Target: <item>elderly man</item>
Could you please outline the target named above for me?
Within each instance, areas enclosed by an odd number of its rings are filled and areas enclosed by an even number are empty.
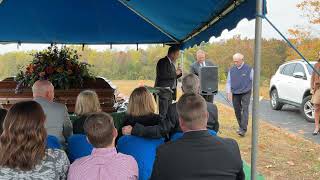
[[[214,64],[206,59],[206,53],[202,50],[201,49],[196,52],[196,62],[192,63],[190,67],[190,73],[192,73],[198,76],[199,76],[200,70],[201,67],[212,66],[214,66]],[[213,102],[214,98],[214,96],[212,95],[202,95],[206,100],[208,102]]]
[[[179,119],[177,110],[175,102],[169,106],[167,115],[165,119],[161,121],[159,125],[153,126],[144,126],[138,123],[132,128],[131,126],[127,126],[123,128],[123,134],[129,134],[146,137],[153,138],[168,137],[176,132],[181,132],[179,124]],[[188,74],[183,78],[182,83],[182,89],[183,93],[194,93],[199,94],[200,83],[199,79],[196,75],[192,74]],[[219,131],[218,112],[216,105],[212,103],[207,103],[207,109],[209,116],[207,124],[207,128],[213,130],[217,132]]]
[[[38,102],[44,110],[46,117],[45,127],[46,127],[48,135],[53,135],[57,137],[60,141],[62,143],[64,143],[66,138],[72,134],[72,124],[69,118],[67,109],[65,105],[58,103],[53,102],[54,96],[54,87],[51,82],[50,82],[46,80],[39,80],[34,83],[34,84],[32,88],[34,101]]]
[[[190,67],[190,73],[192,73],[198,76],[199,76],[200,68],[202,67],[209,66],[213,66],[215,65],[211,62],[207,60],[206,59],[206,53],[202,50],[201,49],[196,52],[196,62],[193,63]]]
[[[244,63],[244,55],[240,54],[241,53],[236,53],[233,57],[234,66],[229,70],[227,80],[226,88],[228,100],[232,101],[235,112],[236,117],[239,125],[237,132],[240,136],[244,136],[247,130],[249,111],[249,107],[252,88],[253,73],[253,69],[248,65]]]
[[[151,177],[151,180],[183,180],[187,179],[206,180],[208,179],[239,180],[245,179],[240,152],[237,142],[235,140],[222,138],[210,135],[206,127],[208,117],[207,104],[203,98],[197,94],[192,93],[182,95],[177,104],[177,109],[179,117],[180,127],[184,133],[182,137],[178,140],[161,145],[158,147]]]

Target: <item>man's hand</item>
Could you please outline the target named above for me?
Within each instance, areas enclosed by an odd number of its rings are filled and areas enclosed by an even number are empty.
[[[182,69],[181,68],[177,68],[176,73],[176,75],[178,75],[182,74]]]
[[[125,125],[122,129],[122,134],[125,135],[131,135],[132,130],[132,126],[128,125],[126,127]]]
[[[231,93],[227,93],[227,98],[231,103],[232,101],[232,94]]]

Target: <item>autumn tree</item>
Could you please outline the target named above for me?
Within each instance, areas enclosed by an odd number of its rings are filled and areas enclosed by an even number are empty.
[[[315,24],[320,24],[320,0],[304,0],[304,1],[298,4],[297,3],[297,7],[303,11],[305,17],[306,16],[308,18],[310,23]]]

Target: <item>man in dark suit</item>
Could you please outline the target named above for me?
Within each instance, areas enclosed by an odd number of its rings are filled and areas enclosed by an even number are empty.
[[[190,69],[190,73],[192,73],[198,76],[199,76],[200,70],[202,67],[211,66],[216,66],[213,63],[207,60],[206,59],[206,53],[202,50],[201,49],[196,52],[196,59],[197,61],[192,64],[191,63]],[[206,100],[208,102],[213,102],[214,98],[214,96],[212,95],[202,95]]]
[[[232,139],[228,139],[210,135],[206,128],[207,124],[208,114],[205,99],[197,94],[184,94],[179,100],[177,104],[177,109],[179,116],[180,126],[184,134],[181,138],[175,141],[164,144],[158,147],[151,177],[151,180],[189,180],[193,179],[200,180],[206,180],[210,179],[217,180],[243,180],[245,177],[239,148],[237,142]]]
[[[138,123],[136,123],[134,127],[128,126],[123,127],[123,134],[129,135],[131,134],[136,136],[140,136],[148,138],[157,138],[166,137],[168,140],[171,135],[177,132],[181,132],[179,124],[179,119],[176,106],[176,103],[169,106],[166,118],[161,121],[158,125],[152,126],[144,126]],[[200,83],[199,78],[193,74],[189,74],[183,77],[182,84],[182,91],[185,93],[194,93],[199,94]],[[216,105],[212,103],[207,103],[207,109],[209,116],[207,126],[208,129],[211,129],[217,132],[219,131],[218,112]]]
[[[182,71],[179,66],[176,70],[175,63],[179,56],[179,50],[180,50],[178,46],[171,46],[168,50],[167,56],[159,60],[157,64],[156,70],[156,74],[155,87],[169,88],[168,89],[170,90],[160,90],[159,97],[159,114],[163,116],[165,116],[167,112],[169,105],[172,104],[172,100],[176,100],[176,95],[177,79],[181,77],[182,75]],[[171,90],[172,92],[169,91]]]

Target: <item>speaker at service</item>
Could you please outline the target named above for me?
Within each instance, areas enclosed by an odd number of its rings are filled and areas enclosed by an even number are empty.
[[[206,66],[200,68],[199,76],[200,80],[200,88],[201,94],[206,95],[216,94],[218,91],[218,67],[216,66]]]

